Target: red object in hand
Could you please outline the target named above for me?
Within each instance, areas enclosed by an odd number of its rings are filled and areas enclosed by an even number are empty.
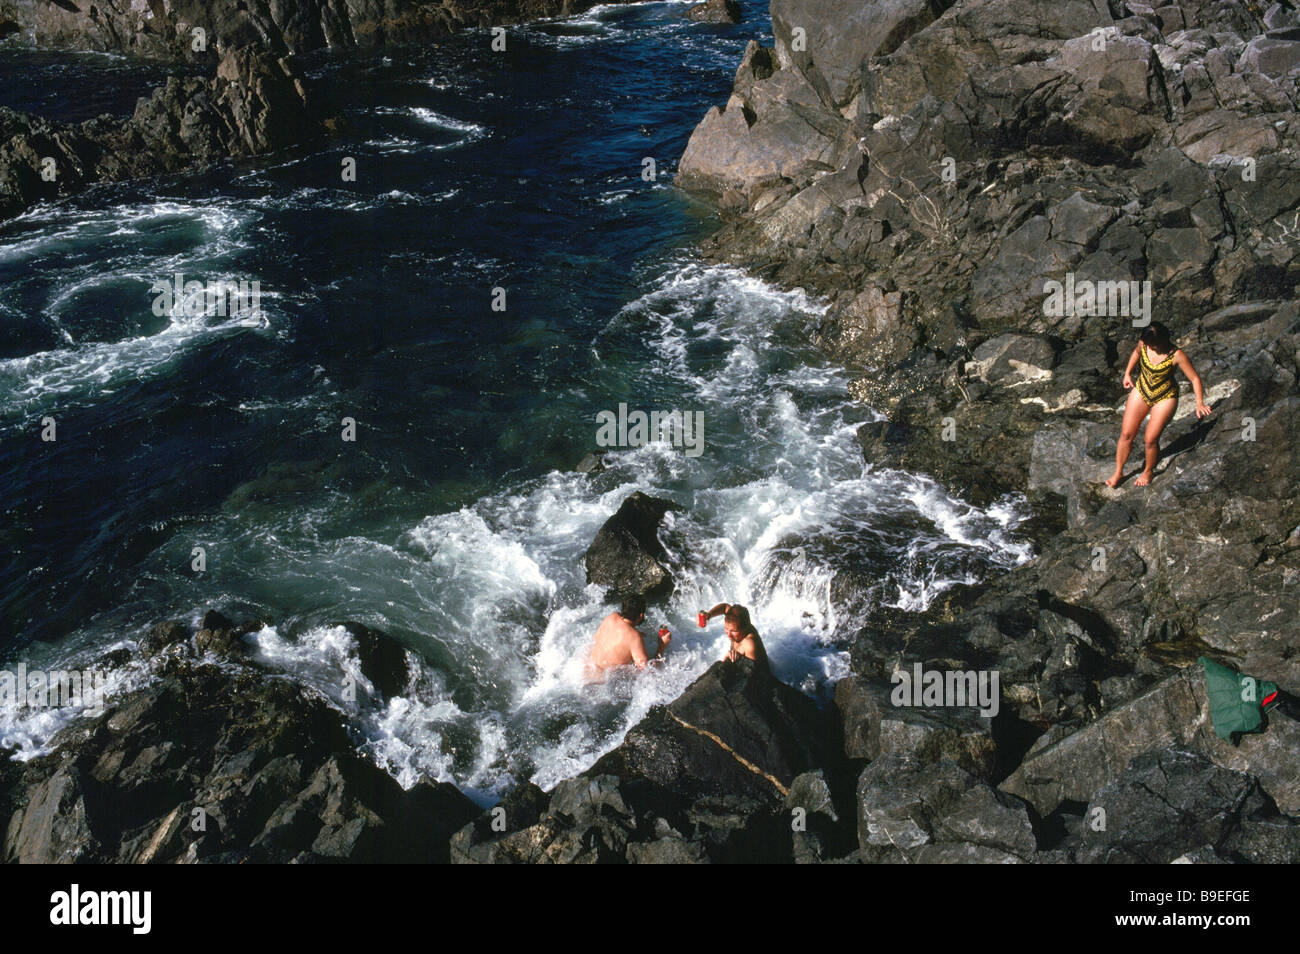
[[[708,616],[705,612],[701,611],[698,615],[698,624],[700,628],[705,628],[708,620]]]
[[[665,627],[660,627],[658,632],[660,637],[668,636],[671,632]]]

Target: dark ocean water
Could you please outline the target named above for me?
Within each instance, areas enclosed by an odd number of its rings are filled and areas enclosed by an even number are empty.
[[[769,36],[765,3],[748,2],[742,26],[691,25],[677,2],[618,6],[510,31],[507,53],[492,53],[487,31],[472,31],[431,48],[347,63],[317,57],[310,72],[346,105],[349,133],[326,147],[191,177],[103,187],[0,226],[0,484],[4,492],[0,600],[3,652],[35,666],[129,644],[151,622],[211,607],[276,623],[257,637],[258,656],[333,697],[353,717],[359,744],[407,784],[422,774],[453,780],[485,802],[521,777],[547,785],[590,764],[655,703],[671,698],[721,654],[725,638],[691,628],[695,608],[725,599],[750,603],[779,675],[815,694],[843,672],[854,620],[874,601],[919,608],[945,587],[1027,558],[1016,500],[979,511],[916,475],[865,470],[852,431],[873,412],[847,401],[848,373],[827,364],[804,344],[824,305],[698,260],[691,247],[717,224],[709,211],[671,186],[677,158],[707,106],[724,101],[746,40]],[[633,489],[669,496],[685,507],[667,536],[681,567],[676,595],[650,616],[679,632],[670,663],[657,673],[584,689],[576,665],[606,605],[584,578],[580,556],[601,523]],[[115,57],[40,54],[2,51],[3,104],[65,120],[129,110],[162,73]],[[596,444],[596,414],[620,405],[703,414],[705,451],[697,457],[667,443],[618,450],[594,479],[571,470]],[[358,674],[354,648],[337,623],[352,618],[385,630],[419,654],[423,666],[407,694],[381,708],[342,700],[343,675]],[[155,309],[152,284],[184,280],[258,282],[260,314],[211,315]],[[2,740],[36,752],[60,719],[4,716]],[[119,689],[144,678],[143,670],[117,675]],[[57,440],[41,441],[44,418],[55,420]],[[356,160],[357,182],[341,180],[347,158]],[[342,440],[344,418],[355,420],[356,441]],[[834,589],[831,579],[850,570],[856,583]],[[641,177],[647,157],[658,165],[654,182]]]

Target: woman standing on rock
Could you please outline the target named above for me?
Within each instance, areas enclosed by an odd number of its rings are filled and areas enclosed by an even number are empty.
[[[1140,338],[1128,361],[1123,378],[1123,387],[1130,390],[1125,409],[1117,448],[1115,473],[1104,482],[1113,489],[1122,481],[1123,469],[1142,421],[1150,413],[1145,435],[1145,468],[1135,481],[1136,487],[1150,484],[1159,455],[1158,439],[1162,431],[1173,415],[1178,403],[1178,387],[1174,377],[1175,369],[1181,370],[1191,383],[1196,401],[1196,416],[1201,419],[1211,413],[1210,407],[1204,403],[1202,381],[1184,352],[1176,348],[1168,329],[1161,323],[1153,323],[1141,332]],[[1131,376],[1136,364],[1139,369],[1136,383]]]

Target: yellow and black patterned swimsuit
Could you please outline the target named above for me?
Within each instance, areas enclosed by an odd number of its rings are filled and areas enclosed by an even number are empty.
[[[1157,364],[1151,363],[1147,356],[1145,345],[1139,345],[1139,373],[1136,384],[1142,398],[1149,407],[1167,399],[1177,397],[1178,389],[1174,377],[1175,366],[1174,361],[1177,350],[1169,355],[1166,359]]]

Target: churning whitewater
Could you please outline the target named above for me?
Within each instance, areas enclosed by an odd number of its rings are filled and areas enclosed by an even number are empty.
[[[0,317],[12,331],[0,359],[0,424],[17,512],[36,533],[3,577],[4,610],[29,665],[53,669],[131,645],[157,620],[212,609],[275,623],[247,638],[270,671],[313,687],[347,713],[359,746],[407,787],[423,776],[452,782],[486,805],[526,778],[545,788],[590,766],[655,705],[672,700],[726,650],[720,627],[697,629],[695,612],[724,600],[749,605],[778,677],[817,697],[848,670],[846,651],[864,614],[875,605],[922,609],[940,592],[1028,560],[1019,499],[975,509],[919,475],[866,468],[854,431],[875,415],[847,397],[852,374],[827,364],[807,343],[826,305],[697,258],[689,249],[710,224],[672,185],[668,158],[679,155],[693,119],[726,87],[745,40],[765,29],[694,30],[669,3],[597,8],[581,17],[520,27],[521,58],[537,67],[527,84],[487,62],[468,38],[358,66],[322,63],[317,78],[355,95],[350,142],[262,167],[225,170],[159,198],[126,184],[35,210],[0,229]],[[664,666],[592,687],[582,681],[582,656],[609,604],[586,581],[583,554],[602,523],[636,490],[675,501],[662,535],[678,586],[646,620],[675,634]],[[571,468],[597,446],[598,420],[621,407],[697,414],[705,437],[699,455],[669,441],[609,449],[592,475]],[[220,317],[151,311],[150,285],[178,273],[206,280],[260,282],[259,314]],[[420,661],[405,692],[378,707],[343,622],[352,619],[399,639]],[[35,755],[74,713],[5,709],[0,742]],[[59,424],[58,448],[37,465],[13,445],[45,415]],[[148,678],[141,664],[113,670],[109,698]],[[364,172],[356,188],[324,184],[346,155]],[[492,288],[507,287],[512,305],[501,315],[487,308]],[[340,420],[358,421],[357,442],[339,445]],[[661,156],[659,179],[642,180],[643,156]],[[207,556],[203,572],[190,570],[196,546]]]

